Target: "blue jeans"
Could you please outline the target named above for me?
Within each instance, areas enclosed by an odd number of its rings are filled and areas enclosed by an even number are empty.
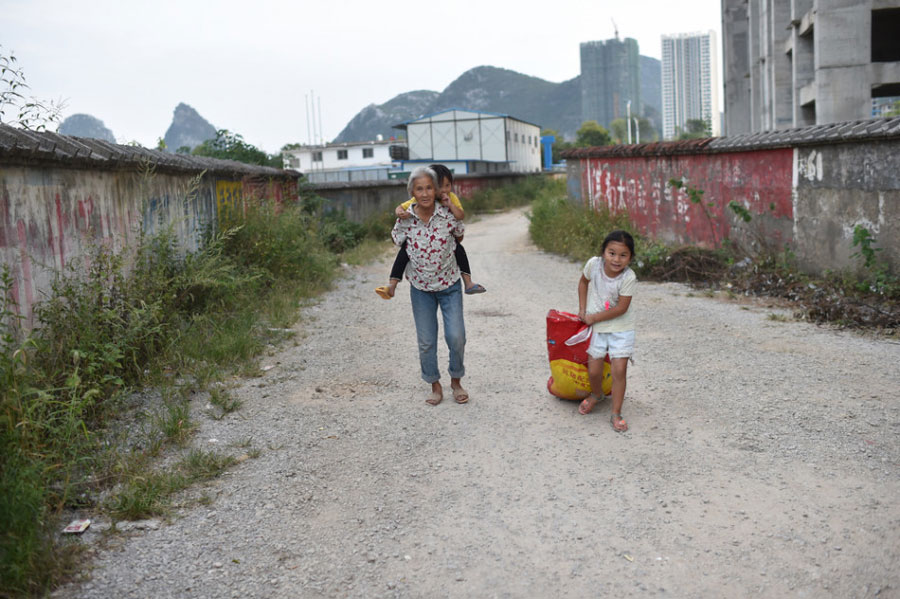
[[[410,294],[416,330],[422,379],[428,383],[433,383],[440,380],[437,356],[438,329],[437,310],[440,305],[443,321],[445,339],[449,349],[449,373],[452,378],[461,378],[465,375],[464,362],[464,352],[466,343],[461,279],[444,290],[434,292],[424,292],[410,285]]]

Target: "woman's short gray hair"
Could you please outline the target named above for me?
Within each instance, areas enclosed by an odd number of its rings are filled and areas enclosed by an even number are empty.
[[[435,192],[437,192],[439,185],[437,174],[434,170],[428,167],[421,166],[415,168],[410,174],[408,181],[407,187],[409,195],[412,196],[414,183],[416,179],[426,176],[430,177],[433,181]]]

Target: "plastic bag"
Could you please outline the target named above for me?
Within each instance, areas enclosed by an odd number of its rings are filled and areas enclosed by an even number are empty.
[[[590,327],[581,322],[577,315],[562,311],[550,310],[547,316],[547,343],[551,374],[547,384],[549,392],[558,398],[570,400],[580,400],[590,395],[591,389],[587,371],[588,350],[590,338]],[[608,356],[604,359],[602,390],[603,395],[610,395],[612,383]]]

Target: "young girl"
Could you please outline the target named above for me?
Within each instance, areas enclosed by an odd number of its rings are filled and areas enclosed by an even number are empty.
[[[453,182],[453,174],[449,168],[441,164],[433,164],[429,166],[438,176],[440,188],[438,192],[438,200],[445,204],[457,220],[462,222],[465,217],[461,202],[452,190]],[[391,270],[389,281],[389,285],[377,287],[374,291],[384,299],[391,299],[395,294],[396,287],[402,277],[409,260],[405,242],[398,252]],[[462,237],[456,239],[455,257],[461,272],[466,294],[470,295],[483,293],[487,290],[482,285],[472,282],[467,254],[461,243]],[[407,209],[416,202],[414,197],[395,208],[396,217],[403,219],[408,218],[412,215]]]
[[[618,230],[609,234],[603,241],[600,256],[593,257],[586,263],[578,285],[579,307],[579,316],[582,321],[592,326],[592,334],[588,354],[588,374],[592,389],[599,391],[602,387],[603,357],[609,354],[611,364],[612,386],[612,413],[610,419],[611,426],[617,432],[627,431],[628,425],[621,415],[625,392],[628,360],[632,358],[634,346],[634,312],[631,308],[631,302],[637,280],[629,265],[634,253],[634,242],[632,236],[624,231]],[[591,412],[599,400],[593,391],[580,405],[579,412],[584,415]]]

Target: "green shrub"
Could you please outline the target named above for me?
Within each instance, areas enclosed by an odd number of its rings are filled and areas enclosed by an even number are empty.
[[[302,203],[278,210],[273,202],[255,202],[224,216],[221,233],[209,231],[200,252],[181,254],[170,230],[154,237],[140,236],[133,250],[119,255],[99,243],[57,275],[47,299],[35,306],[37,327],[24,339],[10,294],[13,282],[7,265],[0,272],[0,488],[0,517],[5,526],[0,542],[0,595],[44,594],[59,577],[71,549],[57,542],[57,519],[61,510],[94,504],[103,486],[121,489],[107,508],[119,517],[160,512],[166,495],[197,478],[197,473],[153,474],[146,462],[165,443],[186,444],[193,430],[186,402],[165,392],[140,451],[126,459],[128,466],[109,456],[119,449],[105,444],[123,397],[165,371],[172,379],[186,379],[185,385],[210,385],[221,370],[236,368],[260,355],[271,338],[269,318],[277,318],[275,326],[289,326],[297,316],[298,300],[326,287],[337,270],[338,258],[330,249],[353,244],[362,230],[338,215],[321,220]],[[229,463],[217,458],[207,468]],[[228,409],[239,409],[238,402],[230,402]]]
[[[612,213],[604,207],[595,211],[572,202],[566,198],[564,188],[554,193],[545,193],[532,203],[531,208],[529,231],[532,239],[537,246],[547,251],[567,256],[579,262],[584,262],[589,258],[599,254],[603,239],[613,230],[624,229],[636,236],[636,258],[641,255],[642,241],[635,233],[626,215]],[[633,268],[637,268],[637,260],[632,263]]]
[[[565,181],[559,180],[539,175],[527,177],[511,185],[507,185],[482,189],[463,199],[466,215],[497,211],[530,204],[539,198],[551,195],[565,195]]]

